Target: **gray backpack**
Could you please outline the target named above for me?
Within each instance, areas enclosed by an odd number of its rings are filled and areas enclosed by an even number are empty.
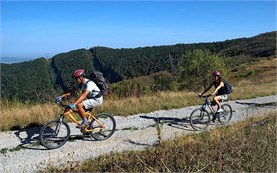
[[[97,85],[100,90],[100,93],[103,95],[107,95],[109,92],[109,86],[105,79],[103,75],[103,73],[96,71],[98,72],[91,72],[89,76],[90,80],[91,80]]]

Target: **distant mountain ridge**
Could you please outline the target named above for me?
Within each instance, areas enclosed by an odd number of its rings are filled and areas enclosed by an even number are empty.
[[[21,58],[7,57],[1,57],[0,60],[1,60],[0,63],[10,64],[15,63],[21,63],[22,62],[34,60],[34,58]]]
[[[75,69],[82,68],[86,69],[86,71],[99,70],[103,72],[108,81],[112,83],[140,76],[144,76],[163,71],[172,71],[173,68],[178,68],[178,62],[184,53],[190,50],[199,49],[203,49],[219,55],[235,58],[239,58],[246,57],[250,58],[265,57],[271,57],[276,56],[276,31],[265,33],[249,38],[242,38],[218,42],[206,43],[180,44],[165,46],[142,47],[129,49],[124,48],[120,49],[115,49],[104,47],[95,47],[88,49],[81,49],[75,50],[65,53],[60,53],[49,59],[41,58],[26,62],[11,64],[7,64],[1,63],[1,98],[25,100],[49,99],[69,88],[73,82],[70,75]]]

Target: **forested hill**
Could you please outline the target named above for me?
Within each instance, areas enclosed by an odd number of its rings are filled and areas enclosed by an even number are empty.
[[[85,68],[87,71],[98,70],[102,71],[110,83],[118,82],[127,79],[140,76],[144,76],[163,71],[173,72],[179,68],[182,57],[187,51],[200,49],[209,51],[223,57],[230,57],[235,60],[247,57],[247,58],[270,57],[276,56],[276,31],[262,34],[249,38],[244,38],[208,43],[182,44],[164,46],[142,47],[131,49],[115,49],[103,47],[94,47],[87,50],[83,49],[75,50],[65,53],[58,54],[50,59],[41,58],[31,61],[13,64],[5,64],[1,63],[1,98],[25,100],[49,99],[62,92],[68,89],[74,81],[71,78],[72,71],[79,68]]]
[[[93,54],[95,67],[106,72],[106,75],[114,75],[109,77],[109,81],[113,82],[132,77],[151,74],[159,71],[168,70],[172,70],[172,68],[177,68],[178,61],[187,50],[200,49],[208,50],[219,55],[223,55],[229,57],[240,58],[241,56],[254,58],[259,57],[268,57],[276,54],[276,32],[271,32],[263,34],[250,38],[244,38],[231,40],[227,40],[222,42],[188,44],[181,44],[166,46],[145,47],[132,49],[113,49],[102,47],[91,48],[90,50]]]

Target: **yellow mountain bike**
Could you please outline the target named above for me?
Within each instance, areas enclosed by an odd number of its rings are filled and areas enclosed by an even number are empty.
[[[51,121],[47,123],[42,127],[40,131],[39,138],[41,145],[42,145],[48,149],[53,149],[58,148],[65,144],[68,140],[70,137],[70,128],[67,122],[64,121],[65,117],[68,117],[70,120],[78,125],[80,123],[74,118],[73,113],[75,112],[66,105],[61,102],[57,102],[57,104],[65,108],[63,113],[60,116],[60,117],[55,120]],[[83,129],[81,129],[81,134],[82,133],[84,137],[87,136],[96,140],[103,140],[107,139],[112,136],[114,132],[116,127],[116,123],[114,118],[110,115],[106,113],[104,113],[94,116],[91,111],[93,110],[92,109],[86,110],[86,115],[90,126]]]

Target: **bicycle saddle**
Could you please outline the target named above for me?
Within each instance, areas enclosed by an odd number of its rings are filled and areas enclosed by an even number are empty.
[[[93,108],[88,108],[90,109],[85,109],[86,112],[92,112]]]

